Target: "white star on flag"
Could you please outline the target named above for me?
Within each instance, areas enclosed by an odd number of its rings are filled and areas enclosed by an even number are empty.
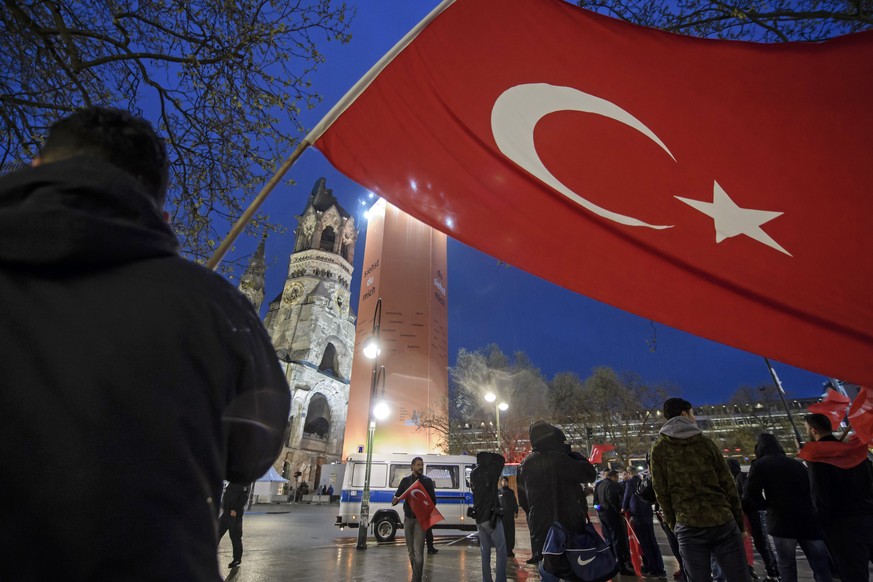
[[[790,256],[793,256],[765,232],[761,229],[762,225],[783,214],[783,212],[770,211],[741,208],[733,201],[719,184],[714,181],[713,198],[712,203],[674,196],[679,200],[691,206],[702,213],[710,216],[713,220],[716,233],[716,242],[719,243],[728,238],[743,234],[759,242]]]

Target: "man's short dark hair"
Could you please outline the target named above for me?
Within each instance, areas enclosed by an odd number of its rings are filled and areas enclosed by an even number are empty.
[[[689,401],[681,398],[670,398],[665,401],[663,407],[663,412],[665,419],[670,419],[677,416],[680,416],[682,412],[691,410],[693,407]]]
[[[618,477],[619,474],[618,471],[614,470],[609,470],[606,474],[606,476],[607,478]]]
[[[813,428],[819,433],[823,435],[829,434],[833,432],[831,421],[828,416],[818,413],[805,415],[804,420],[809,426]]]
[[[168,177],[168,161],[164,142],[156,133],[150,123],[123,110],[103,107],[88,107],[77,111],[71,115],[56,122],[49,130],[46,141],[42,148],[40,156],[44,162],[58,161],[81,155],[92,156],[107,162],[131,174],[144,186],[159,208],[164,208]]]
[[[423,464],[423,460],[422,457],[418,456],[412,459],[410,463],[410,466],[414,465],[416,462],[417,461],[422,461]]]

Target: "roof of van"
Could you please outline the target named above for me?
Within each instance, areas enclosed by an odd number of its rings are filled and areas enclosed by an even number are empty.
[[[415,455],[417,454],[378,454],[374,453],[372,456],[372,462],[382,463],[386,462],[411,464],[412,459],[416,457],[421,457],[425,464],[444,463],[476,464],[476,457],[468,455],[449,455],[427,454]],[[345,461],[366,462],[366,454],[355,453],[349,456]]]

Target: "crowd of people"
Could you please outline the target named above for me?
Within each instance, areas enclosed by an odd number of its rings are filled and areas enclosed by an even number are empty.
[[[182,258],[164,206],[169,171],[165,145],[148,123],[116,109],[92,107],[75,112],[52,127],[33,167],[5,175],[0,183],[0,340],[5,353],[0,372],[0,456],[8,468],[3,481],[9,503],[2,521],[0,544],[13,560],[5,560],[3,575],[16,580],[46,580],[63,570],[66,579],[125,579],[133,564],[142,579],[218,580],[215,550],[222,534],[231,534],[234,568],[242,559],[242,523],[248,484],[263,474],[278,456],[288,418],[289,390],[267,334],[250,303],[221,276]],[[749,476],[730,464],[697,424],[691,402],[672,397],[663,404],[665,422],[651,450],[649,468],[656,504],[640,496],[637,470],[605,472],[599,481],[594,465],[568,445],[562,430],[546,422],[534,422],[528,431],[532,450],[518,468],[518,500],[502,474],[505,459],[497,453],[481,452],[470,478],[485,582],[492,582],[491,551],[496,553],[496,582],[506,582],[506,558],[515,554],[515,520],[519,507],[525,511],[532,555],[543,581],[559,580],[544,568],[543,547],[555,521],[576,532],[589,522],[587,499],[591,483],[603,535],[612,547],[622,575],[634,575],[628,535],[638,541],[645,576],[667,576],[654,531],[654,515],[662,523],[686,582],[750,582],[754,573],[751,550],[742,533],[750,533],[770,579],[797,581],[796,546],[801,547],[817,582],[831,582],[834,570],[843,582],[866,582],[873,550],[873,468],[864,448],[860,457],[843,454],[828,417],[814,413],[805,418],[809,439],[827,446],[806,465],[787,456],[774,435],[760,434]],[[431,535],[404,503],[404,530],[414,582],[421,581],[425,543],[436,554]],[[423,472],[422,458],[415,458],[393,501],[417,481],[436,504],[433,482]],[[222,480],[229,481],[218,519]],[[54,487],[57,474],[65,475],[65,488]],[[52,560],[42,559],[46,547],[52,548]]]

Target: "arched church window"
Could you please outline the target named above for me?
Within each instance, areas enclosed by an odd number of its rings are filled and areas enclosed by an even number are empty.
[[[322,250],[332,252],[335,246],[336,234],[332,227],[327,227],[323,230],[322,234],[319,248]]]
[[[330,429],[330,408],[326,397],[322,394],[316,393],[311,398],[307,412],[306,421],[303,431],[305,436],[327,439]]]
[[[319,371],[337,378],[340,378],[338,355],[334,344],[328,342],[318,368]]]

